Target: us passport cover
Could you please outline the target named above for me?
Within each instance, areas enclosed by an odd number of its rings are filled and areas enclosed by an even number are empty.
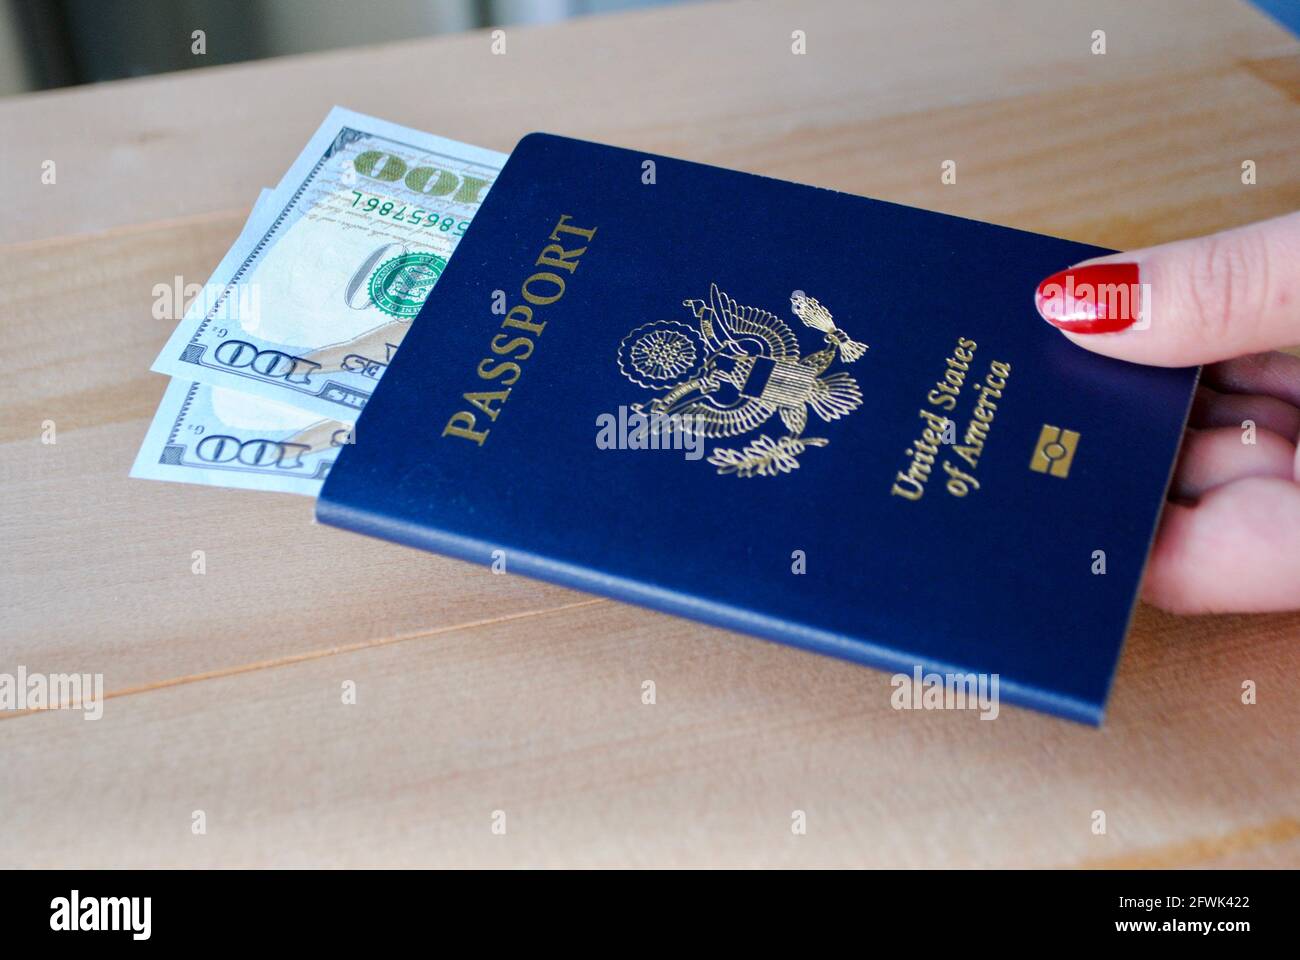
[[[892,671],[998,675],[1001,698],[1091,724],[1100,722],[1195,385],[1196,370],[1145,368],[1097,356],[1073,345],[1036,316],[1032,295],[1040,278],[1103,249],[841,193],[547,134],[531,134],[518,144],[397,352],[325,483],[316,514],[325,523],[571,586]]]

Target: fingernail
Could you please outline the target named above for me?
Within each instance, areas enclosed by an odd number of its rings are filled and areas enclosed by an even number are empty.
[[[1142,308],[1138,265],[1134,263],[1103,263],[1071,267],[1051,275],[1039,283],[1035,296],[1035,304],[1041,316],[1056,327],[1069,332],[1089,334],[1113,332],[1128,328],[1140,317]]]

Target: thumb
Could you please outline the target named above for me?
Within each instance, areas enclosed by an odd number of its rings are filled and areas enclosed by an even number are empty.
[[[1300,212],[1200,238],[1089,260],[1048,277],[1040,283],[1034,299],[1041,315],[1077,344],[1098,353],[1130,361],[1161,366],[1190,366],[1300,344]]]

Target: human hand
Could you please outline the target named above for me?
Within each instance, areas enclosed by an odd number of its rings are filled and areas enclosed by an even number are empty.
[[[1043,280],[1035,298],[1040,313],[1075,343],[1097,353],[1138,363],[1166,366],[1206,364],[1144,581],[1142,598],[1163,609],[1183,613],[1300,609],[1300,358],[1275,350],[1300,344],[1300,212],[1210,236],[1088,260]]]

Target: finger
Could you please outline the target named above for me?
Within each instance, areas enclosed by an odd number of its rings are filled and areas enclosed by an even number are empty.
[[[1170,493],[1175,499],[1196,500],[1214,488],[1248,477],[1274,477],[1286,480],[1292,480],[1296,455],[1296,445],[1267,430],[1256,430],[1251,443],[1243,442],[1243,432],[1239,429],[1228,427],[1206,430],[1192,430],[1187,432]],[[1294,534],[1300,538],[1300,529]]]
[[[1274,397],[1230,394],[1222,394],[1202,386],[1197,390],[1189,420],[1190,425],[1199,429],[1222,427],[1235,427],[1241,437],[1249,437],[1252,428],[1266,430],[1294,442],[1300,439],[1300,409]]]
[[[1039,312],[1074,342],[1090,350],[1129,361],[1164,366],[1191,366],[1300,343],[1300,213],[1208,236],[1087,261],[1044,279],[1036,292]]]
[[[1300,407],[1300,357],[1278,352],[1268,352],[1244,356],[1208,366],[1202,373],[1202,382],[1221,392],[1268,395]]]
[[[1167,505],[1144,579],[1143,598],[1156,606],[1177,613],[1288,611],[1300,605],[1300,484],[1275,478],[1251,477],[1211,491],[1194,507]]]

